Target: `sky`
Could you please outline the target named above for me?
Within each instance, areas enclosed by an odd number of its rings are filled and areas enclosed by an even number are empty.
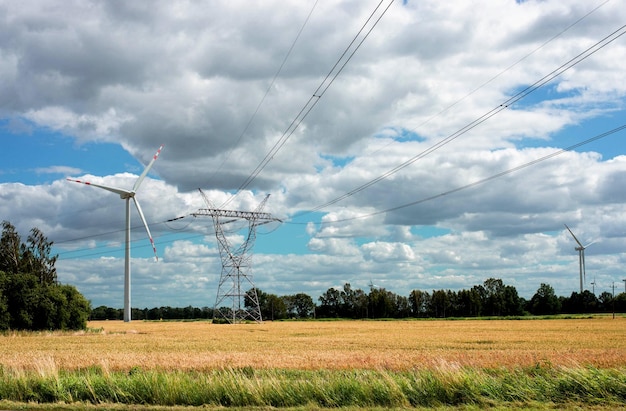
[[[159,257],[157,262],[136,209],[132,208],[132,307],[187,306],[214,307],[222,265],[211,217],[192,215],[206,206],[198,188],[220,209],[254,211],[269,193],[264,210],[282,221],[258,226],[249,272],[257,288],[276,295],[310,294],[315,300],[328,289],[347,283],[367,291],[369,282],[405,297],[413,290],[466,289],[496,277],[529,299],[544,282],[566,297],[579,290],[578,251],[565,223],[587,248],[585,288],[599,293],[625,287],[626,229],[626,0],[472,1],[266,0],[190,1],[0,0],[0,218],[13,223],[25,240],[30,229],[37,226],[53,243],[59,282],[76,286],[95,306],[123,307],[124,239],[124,202],[114,193],[72,182],[68,178],[130,189],[162,144],[162,151],[136,194],[153,236]],[[222,226],[234,249],[247,234],[245,220]]]

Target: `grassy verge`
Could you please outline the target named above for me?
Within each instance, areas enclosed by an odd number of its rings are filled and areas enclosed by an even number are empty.
[[[549,408],[556,404],[563,409],[572,405],[594,407],[626,407],[626,369],[537,367],[525,369],[449,369],[396,372],[380,370],[325,371],[232,369],[201,372],[166,371],[133,369],[128,372],[110,372],[99,367],[73,371],[43,370],[27,372],[0,368],[0,400],[24,404],[111,404],[162,407],[186,406],[243,407],[301,407],[324,408],[347,407],[428,407],[451,406],[486,407],[544,405]]]

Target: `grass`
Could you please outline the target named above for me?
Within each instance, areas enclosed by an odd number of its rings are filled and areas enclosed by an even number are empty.
[[[404,371],[368,370],[333,371],[228,369],[205,372],[183,371],[134,370],[130,372],[112,372],[96,367],[87,370],[59,371],[44,375],[34,371],[23,373],[4,369],[0,371],[0,399],[23,403],[48,403],[133,404],[161,406],[264,407],[426,407],[472,405],[483,407],[507,404],[530,404],[535,403],[597,405],[626,405],[626,370],[603,370],[595,368],[540,368],[506,370],[449,369]]]
[[[418,321],[382,321],[282,322],[258,324],[217,325],[206,322],[92,322],[89,332],[9,333],[0,336],[0,409],[79,409],[127,407],[153,409],[172,407],[288,408],[311,409],[344,407],[363,408],[451,407],[469,409],[522,407],[526,409],[618,409],[626,406],[626,318],[592,317],[527,321],[512,320]]]

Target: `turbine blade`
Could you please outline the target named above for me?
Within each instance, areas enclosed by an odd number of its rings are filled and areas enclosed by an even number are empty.
[[[135,204],[138,211],[140,217],[143,223],[147,233],[153,249],[155,256],[155,257],[158,262],[158,257],[155,245],[150,231],[143,213],[138,201],[134,196],[133,200]]]
[[[155,154],[150,162],[146,167],[135,183],[133,187],[132,192],[136,192],[151,168],[158,157],[164,145],[161,145]]]
[[[92,186],[100,188],[120,195],[120,197],[124,198],[131,193],[130,191],[114,187],[97,184],[86,181],[79,180],[67,178],[68,181],[70,181],[83,184]]]
[[[583,246],[579,240],[578,240],[569,227],[565,224],[565,226],[575,240],[579,245],[580,247],[584,247]]]

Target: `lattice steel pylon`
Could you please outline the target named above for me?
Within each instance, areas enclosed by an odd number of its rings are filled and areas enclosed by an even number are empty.
[[[260,323],[262,319],[259,301],[255,286],[252,280],[251,269],[251,253],[256,237],[256,228],[261,225],[281,220],[261,211],[270,196],[268,194],[253,212],[216,209],[203,191],[199,189],[208,208],[198,210],[190,215],[197,216],[209,216],[213,219],[222,267],[214,310],[214,319],[220,318],[232,324],[250,320]],[[224,232],[223,226],[241,219],[248,220],[248,233],[243,243],[234,249],[228,240]],[[249,287],[249,291],[244,290]]]

